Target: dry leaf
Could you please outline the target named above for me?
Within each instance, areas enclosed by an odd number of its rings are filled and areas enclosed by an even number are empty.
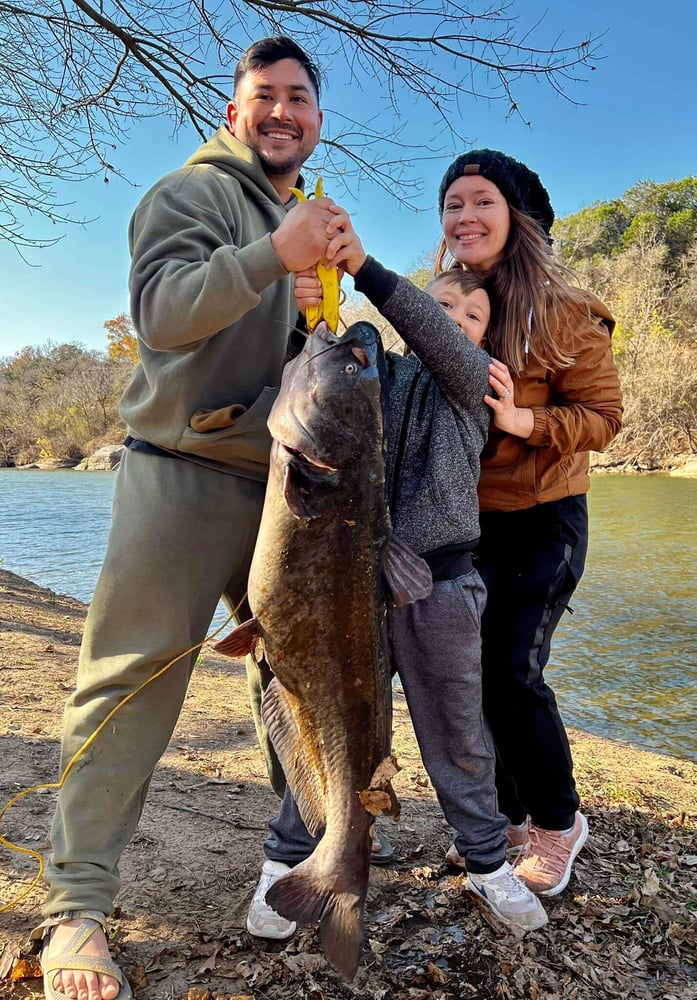
[[[326,966],[325,959],[320,954],[306,953],[300,953],[300,954],[284,956],[284,964],[295,974],[316,972]]]
[[[384,791],[367,789],[359,792],[359,800],[367,812],[376,817],[391,807],[391,801],[390,796]]]
[[[429,977],[434,983],[443,984],[450,980],[450,976],[442,969],[434,963],[429,961],[426,965],[426,969]]]
[[[196,974],[198,975],[215,969],[217,956],[220,950],[220,944],[219,946],[214,947],[210,954],[196,967]]]
[[[645,881],[641,888],[641,894],[644,896],[652,897],[658,894],[660,887],[660,882],[655,872],[650,869],[646,869],[644,873]]]
[[[17,958],[13,964],[10,976],[10,980],[20,980],[34,978],[42,978],[42,971],[38,957],[34,958]]]

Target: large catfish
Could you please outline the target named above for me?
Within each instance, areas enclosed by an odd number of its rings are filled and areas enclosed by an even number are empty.
[[[370,827],[378,811],[396,814],[398,806],[390,785],[391,687],[385,631],[386,581],[393,601],[399,605],[427,596],[433,583],[427,564],[392,536],[385,497],[382,382],[384,358],[378,332],[371,324],[359,322],[338,339],[321,324],[307,340],[303,352],[287,364],[268,424],[273,440],[264,511],[250,574],[248,596],[254,618],[238,627],[215,648],[239,656],[261,643],[274,677],[263,698],[262,714],[307,828],[322,837],[313,854],[272,886],[265,899],[279,913],[302,924],[319,921],[326,958],[349,981],[356,973],[364,931],[364,908],[369,876]]]

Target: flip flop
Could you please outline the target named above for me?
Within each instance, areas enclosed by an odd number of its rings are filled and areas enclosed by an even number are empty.
[[[394,859],[395,850],[384,834],[374,826],[371,830],[371,835],[372,843],[371,847],[370,864],[375,865],[385,865],[390,863]]]
[[[121,987],[115,1000],[132,1000],[132,992],[129,984],[123,973],[112,959],[80,954],[81,950],[99,927],[107,934],[106,920],[103,914],[94,911],[83,911],[70,916],[63,915],[59,918],[50,918],[32,933],[31,937],[42,941],[40,958],[43,975],[44,991],[46,1000],[66,1000],[65,995],[53,986],[53,980],[58,970],[89,971],[115,978]],[[53,928],[68,919],[79,919],[81,923],[66,944],[63,951],[48,959],[48,951]]]

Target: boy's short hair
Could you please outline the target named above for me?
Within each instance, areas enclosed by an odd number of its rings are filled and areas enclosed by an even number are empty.
[[[457,286],[463,294],[468,295],[477,290],[487,291],[484,280],[473,272],[466,270],[459,266],[456,266],[438,273],[424,286],[424,291],[431,291],[438,283],[442,282]]]
[[[279,35],[258,40],[242,54],[235,70],[233,90],[233,97],[236,92],[240,81],[246,73],[255,71],[284,59],[295,59],[306,72],[315,91],[318,101],[320,96],[320,72],[319,68],[296,42],[287,36]]]
[[[422,290],[428,293],[440,283],[454,285],[459,288],[462,294],[468,295],[477,290],[482,290],[488,293],[485,283],[480,277],[473,272],[464,269],[458,265],[440,272],[430,279]],[[405,357],[412,353],[411,349],[405,344],[402,352]]]

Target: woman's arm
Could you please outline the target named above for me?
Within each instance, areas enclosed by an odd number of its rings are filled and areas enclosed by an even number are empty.
[[[552,373],[548,381],[555,400],[550,405],[533,407],[534,426],[527,443],[534,447],[555,447],[560,453],[569,454],[592,450],[598,451],[607,446],[620,430],[623,410],[619,377],[612,354],[610,331],[601,316],[591,314],[589,318],[572,332],[574,364],[570,367]]]

